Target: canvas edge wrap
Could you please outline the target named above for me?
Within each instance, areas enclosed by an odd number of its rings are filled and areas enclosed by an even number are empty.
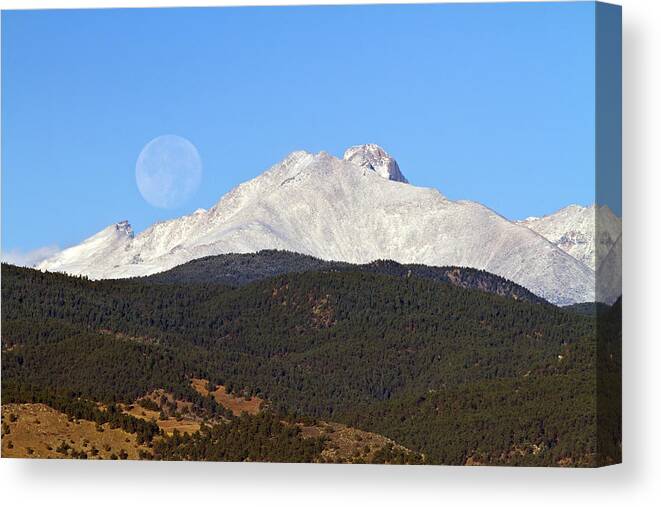
[[[622,10],[621,6],[596,2],[595,7],[595,211],[595,241],[599,241],[604,224],[599,218],[599,211],[602,206],[606,206],[617,215],[622,216]],[[608,311],[597,311],[596,341],[597,345],[596,374],[597,466],[622,463],[622,289],[622,235],[608,253],[596,258],[595,291],[597,301],[604,301],[608,293],[620,293],[619,297]]]

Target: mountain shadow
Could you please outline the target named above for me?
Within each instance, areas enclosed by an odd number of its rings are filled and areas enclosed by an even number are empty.
[[[521,286],[500,276],[481,270],[457,266],[438,267],[419,264],[402,264],[389,260],[377,260],[367,264],[354,264],[336,261],[327,261],[307,255],[287,251],[273,250],[263,250],[257,253],[235,254],[226,254],[201,258],[175,267],[167,271],[135,279],[147,283],[170,284],[216,284],[235,287],[276,276],[290,273],[317,272],[359,272],[381,274],[403,278],[415,277],[453,285],[461,288],[478,290],[514,299],[539,304],[548,304],[547,301]]]

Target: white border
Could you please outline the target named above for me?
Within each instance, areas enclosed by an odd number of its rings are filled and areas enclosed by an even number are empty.
[[[624,267],[624,465],[595,470],[429,467],[405,467],[191,463],[96,462],[17,460],[0,460],[0,497],[5,505],[67,505],[174,505],[198,507],[204,505],[359,505],[363,504],[410,506],[420,504],[507,506],[628,505],[651,505],[661,499],[660,442],[661,334],[659,330],[659,311],[661,231],[661,178],[659,104],[661,47],[658,21],[661,17],[661,3],[656,0],[623,0],[624,30],[624,204],[625,236]],[[141,1],[0,0],[0,8],[71,8],[127,6],[278,5],[286,2],[269,1]],[[394,3],[386,1],[337,2],[333,0],[313,2],[290,0],[285,4]]]

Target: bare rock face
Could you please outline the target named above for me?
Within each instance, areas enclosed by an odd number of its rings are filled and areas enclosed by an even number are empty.
[[[344,154],[343,159],[364,168],[374,171],[382,177],[389,180],[408,183],[408,181],[401,172],[396,160],[393,158],[379,146],[375,144],[367,144],[363,145],[358,145],[348,148]]]

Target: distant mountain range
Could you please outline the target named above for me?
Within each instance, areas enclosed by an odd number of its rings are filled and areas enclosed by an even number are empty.
[[[606,206],[588,206],[570,205],[550,215],[542,217],[531,217],[518,223],[536,232],[595,271],[595,301],[613,304],[622,293],[622,225],[621,218],[617,216]]]
[[[400,263],[433,266],[462,266],[490,272],[513,281],[552,303],[563,305],[600,299],[610,303],[620,295],[617,276],[595,292],[595,269],[599,270],[599,259],[606,259],[619,237],[620,219],[605,208],[571,206],[547,217],[513,222],[477,202],[449,200],[437,190],[410,185],[393,158],[377,145],[359,145],[348,149],[342,159],[324,153],[294,152],[259,176],[237,187],[221,198],[214,207],[172,220],[155,224],[136,236],[128,222],[113,224],[80,244],[65,250],[39,264],[39,269],[86,275],[92,278],[122,278],[148,275],[164,271],[197,258],[228,253],[249,253],[272,249],[297,252],[325,260],[364,264],[380,259],[389,259]],[[597,220],[606,226],[594,227]]]
[[[541,235],[566,252],[595,270],[613,248],[621,235],[621,219],[614,214],[607,206],[598,206],[594,205],[585,207],[577,205],[570,205],[550,215],[542,217],[531,217],[518,223],[527,227]]]

